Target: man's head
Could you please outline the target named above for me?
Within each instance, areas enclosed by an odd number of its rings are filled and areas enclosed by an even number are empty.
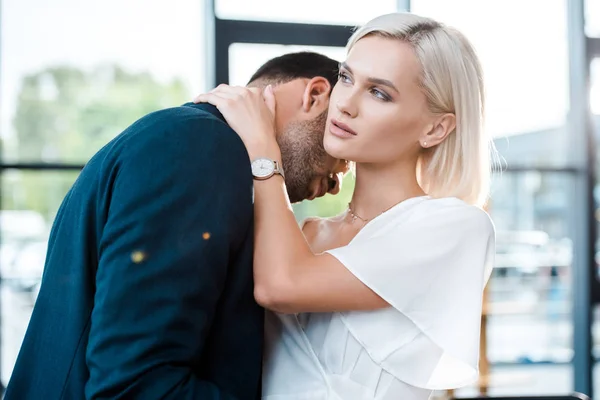
[[[346,164],[328,155],[323,146],[323,140],[330,94],[338,78],[338,62],[323,55],[310,52],[300,52],[287,54],[270,60],[260,67],[250,80],[247,86],[258,87],[273,86],[277,105],[275,118],[277,138],[282,154],[282,160],[286,176],[286,185],[291,202],[296,202],[322,196],[328,192],[334,194],[339,192],[339,174],[346,172]]]

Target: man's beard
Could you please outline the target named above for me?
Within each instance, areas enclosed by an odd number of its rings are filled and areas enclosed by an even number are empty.
[[[278,136],[278,142],[280,146],[287,190],[291,202],[296,203],[308,198],[312,195],[310,185],[314,178],[323,176],[327,173],[326,168],[327,154],[323,145],[323,139],[327,115],[326,111],[311,121],[292,122],[286,127],[284,132]]]

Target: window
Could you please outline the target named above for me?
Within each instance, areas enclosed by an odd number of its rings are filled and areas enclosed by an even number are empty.
[[[396,12],[398,0],[378,0],[374,2],[367,2],[359,0],[330,0],[326,1],[316,0],[304,0],[300,2],[289,2],[277,0],[216,0],[216,13],[219,18],[224,19],[251,20],[286,22],[350,25],[359,25],[380,14]]]
[[[4,0],[2,4],[0,78],[0,123],[4,162],[32,162],[43,161],[84,163],[97,149],[146,112],[183,103],[204,88],[204,75],[202,1],[181,0],[171,3],[158,0],[83,2],[75,0],[57,0],[49,3],[41,0]]]
[[[600,58],[594,58],[590,65],[590,77],[591,81],[590,98],[590,108],[592,112],[595,116],[600,116]]]
[[[584,0],[585,22],[585,32],[587,36],[592,37],[600,37],[600,0]]]
[[[492,396],[553,395],[566,394],[572,391],[572,369],[573,343],[571,290],[573,251],[573,241],[571,237],[569,198],[574,182],[573,177],[567,172],[518,171],[494,175],[492,201],[488,209],[496,226],[496,250],[495,267],[486,288],[487,298],[484,314],[486,321],[487,360],[490,364],[490,376],[482,376],[482,382],[488,382],[488,394]],[[473,387],[457,391],[458,396],[472,396],[476,394]]]
[[[48,171],[40,172],[9,170],[1,175],[0,189],[3,195],[0,213],[0,270],[3,279],[0,287],[1,323],[1,377],[3,384],[7,384],[32,312],[43,270],[47,247],[47,241],[54,217],[63,198],[77,177],[78,172]]]

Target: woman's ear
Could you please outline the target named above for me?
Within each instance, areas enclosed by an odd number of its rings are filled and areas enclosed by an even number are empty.
[[[446,113],[436,119],[431,130],[422,138],[421,142],[424,147],[429,148],[437,145],[444,141],[447,136],[455,130],[456,126],[456,119],[455,115],[451,113]]]
[[[309,113],[316,113],[317,115],[328,109],[329,99],[332,87],[330,83],[325,77],[318,76],[308,80],[303,96],[303,111]]]

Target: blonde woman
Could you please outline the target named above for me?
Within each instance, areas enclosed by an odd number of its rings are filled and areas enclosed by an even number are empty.
[[[461,33],[432,20],[404,12],[377,17],[356,31],[347,44],[347,58],[340,66],[339,79],[331,94],[324,144],[329,155],[355,163],[356,185],[348,210],[335,217],[309,219],[301,229],[296,224],[281,176],[273,172],[272,161],[282,161],[273,130],[277,122],[277,86],[269,86],[264,90],[222,86],[196,99],[216,105],[243,140],[251,157],[255,182],[255,244],[254,271],[256,300],[273,313],[267,313],[263,387],[263,398],[276,400],[309,399],[414,400],[429,398],[433,390],[455,388],[469,384],[477,378],[480,315],[483,289],[491,270],[495,248],[495,232],[491,220],[481,207],[486,200],[490,176],[490,142],[482,130],[483,88],[481,67],[472,46]]]

